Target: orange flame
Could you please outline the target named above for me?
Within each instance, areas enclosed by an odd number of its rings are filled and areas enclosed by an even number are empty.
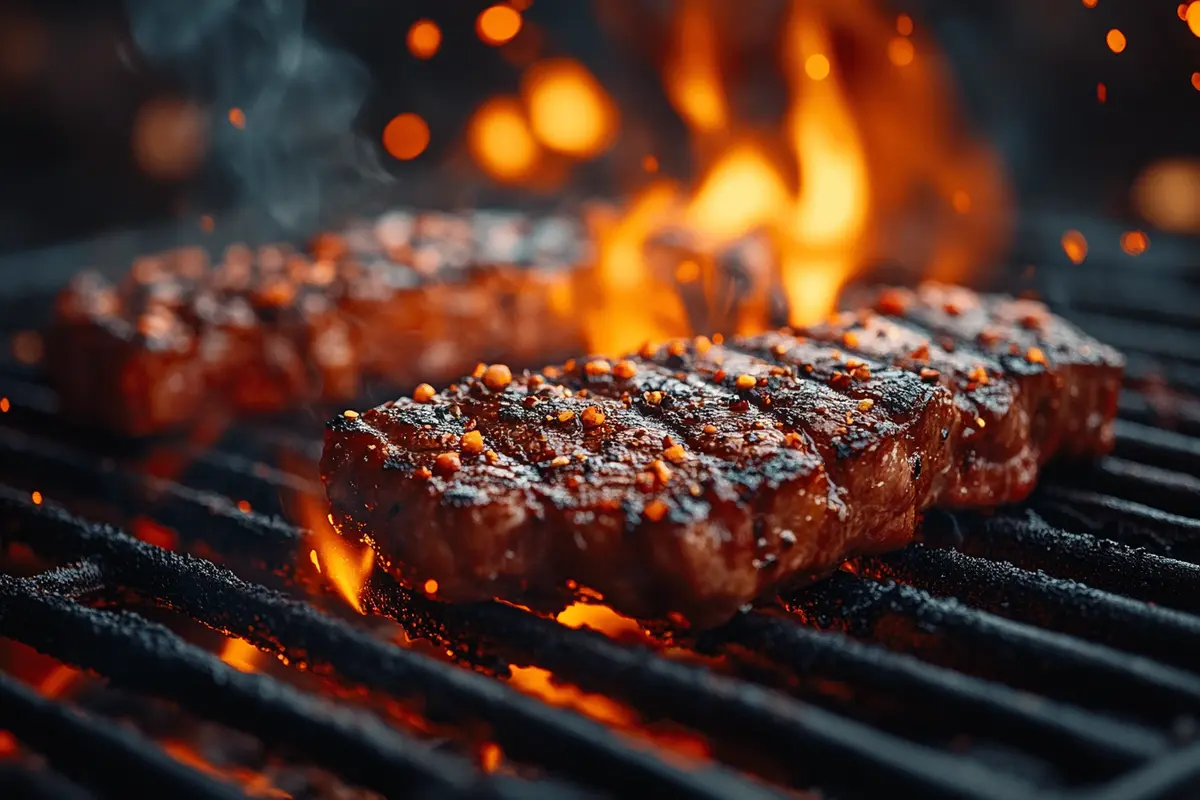
[[[675,109],[693,130],[709,133],[727,128],[729,113],[720,77],[716,27],[707,0],[685,0],[681,6],[677,21],[673,51],[666,66],[664,78],[668,97]]]
[[[607,606],[591,603],[574,603],[555,616],[558,623],[570,628],[588,627],[614,637],[635,636],[641,638],[645,636],[642,627],[634,620],[618,613]]]
[[[374,566],[374,550],[368,546],[359,549],[337,533],[333,525],[332,517],[323,513],[320,502],[317,498],[307,495],[300,495],[297,500],[297,508],[302,524],[311,530],[309,559],[317,569],[349,604],[360,614],[366,614],[361,599],[361,592]]]
[[[500,182],[519,183],[532,177],[540,159],[540,148],[529,127],[520,104],[515,98],[497,97],[486,102],[476,110],[468,124],[467,133],[467,145],[474,159],[489,176]]]
[[[528,109],[530,127],[538,140],[548,148],[577,157],[593,157],[608,148],[616,134],[618,123],[615,106],[601,85],[583,65],[568,59],[549,59],[536,64],[525,73],[522,80],[522,93]]]

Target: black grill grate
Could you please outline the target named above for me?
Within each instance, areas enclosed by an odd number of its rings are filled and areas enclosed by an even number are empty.
[[[1190,397],[1200,317],[1187,317],[1189,290],[1166,269],[1123,304],[1107,296],[1081,291],[1078,318],[1131,353],[1131,380],[1122,400],[1117,453],[1083,470],[1050,474],[1026,507],[985,515],[931,515],[924,545],[859,563],[773,609],[745,614],[680,651],[569,628],[501,603],[449,608],[375,575],[365,601],[376,617],[348,619],[318,607],[306,590],[306,531],[286,519],[287,499],[315,490],[310,477],[290,470],[318,453],[319,415],[237,424],[215,442],[130,444],[63,430],[53,418],[55,399],[30,367],[0,366],[0,391],[11,407],[0,419],[0,516],[5,544],[22,543],[55,568],[27,578],[0,569],[0,635],[102,677],[112,687],[169,701],[188,714],[254,735],[267,748],[388,796],[512,797],[628,794],[631,787],[671,797],[770,797],[813,786],[832,798],[878,793],[918,797],[1005,798],[1088,796],[1126,800],[1191,796],[1200,791],[1200,647],[1200,402]],[[54,769],[16,765],[0,770],[0,784],[38,796],[128,793],[147,776],[173,796],[239,796],[237,789],[168,757],[149,734],[128,732],[0,674],[0,724]],[[605,696],[635,711],[640,724],[674,723],[704,736],[712,758],[687,762],[570,709],[544,704],[505,682],[510,665],[539,667],[586,693]],[[231,668],[188,632],[195,622],[286,657],[295,673],[420,704],[421,715],[462,738],[451,743],[305,682]],[[165,551],[121,531],[146,518],[179,534],[180,551]],[[385,639],[372,626],[375,618],[393,619],[411,637],[431,640],[452,659]],[[479,769],[472,744],[482,736],[503,748],[510,775]],[[1168,292],[1173,313],[1169,337],[1153,325],[1155,291]]]

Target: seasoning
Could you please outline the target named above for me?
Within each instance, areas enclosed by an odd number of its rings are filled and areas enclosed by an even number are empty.
[[[585,366],[585,371],[588,376],[597,376],[609,374],[612,370],[608,361],[603,359],[599,359],[588,362]]]
[[[617,378],[624,379],[628,379],[637,374],[637,367],[635,363],[627,359],[624,359],[617,362],[612,371]]]
[[[658,522],[664,517],[669,509],[662,500],[656,499],[646,505],[644,511],[644,516],[652,522]]]
[[[705,336],[697,336],[694,340],[694,346],[696,353],[702,355],[707,353],[711,348],[713,344],[709,338]]]
[[[422,466],[414,470],[413,475],[416,478],[422,480],[427,480],[432,477],[432,472],[426,467]]]
[[[1030,347],[1027,351],[1025,355],[1026,360],[1031,363],[1045,365],[1049,364],[1043,350],[1037,347]]]
[[[342,415],[344,418],[352,420],[358,419],[360,415],[357,411],[351,410],[345,410]]]
[[[440,454],[436,457],[435,464],[435,468],[440,474],[447,475],[451,475],[460,470],[462,466],[460,457],[457,452],[449,451]]]
[[[722,369],[718,369],[713,375],[713,380],[717,382],[722,382],[727,376],[726,371]]]
[[[909,354],[909,357],[918,361],[927,361],[930,357],[930,348],[928,343],[924,343]]]
[[[471,376],[477,379],[483,378],[487,369],[487,365],[481,362],[475,366]]]
[[[859,401],[858,406],[858,410],[865,412],[870,410],[874,405],[874,401],[870,399],[864,399]]]
[[[487,367],[483,376],[483,380],[488,389],[498,392],[507,387],[512,382],[512,373],[508,366],[501,364],[494,364]]]
[[[669,461],[675,464],[681,463],[687,459],[687,454],[682,445],[676,444],[667,448],[663,452],[663,457]]]
[[[582,413],[582,420],[584,427],[589,429],[598,427],[604,424],[606,418],[604,413],[597,406],[588,406]]]
[[[711,435],[716,433],[717,429],[714,425],[710,424],[706,424],[703,429],[703,433]]]
[[[670,468],[661,460],[657,459],[651,463],[650,468],[654,475],[661,484],[667,484],[671,478],[672,472]]]
[[[845,346],[852,349],[856,349],[859,345],[860,342],[858,334],[852,331],[846,331],[842,337]]]
[[[735,380],[736,387],[741,390],[747,390],[753,388],[757,382],[754,376],[747,374],[740,374]]]
[[[940,376],[940,372],[937,370],[925,367],[920,370],[919,375],[922,380],[929,381],[934,381]]]
[[[656,406],[661,404],[663,397],[663,393],[660,391],[643,392],[643,398],[649,405]]]
[[[677,357],[682,356],[686,349],[685,343],[681,340],[676,339],[672,341],[668,346],[667,351],[670,356]]]
[[[642,358],[651,359],[655,354],[657,352],[658,346],[651,342],[644,343],[639,352]]]
[[[973,382],[980,385],[987,385],[989,382],[989,377],[985,368],[981,365],[977,365],[968,373],[968,378]]]
[[[494,451],[489,449],[484,454],[486,458],[490,464],[494,464],[498,462],[499,458],[498,454]]]
[[[851,383],[851,377],[848,373],[842,372],[835,372],[830,376],[829,381],[830,385],[837,389],[843,390],[849,387]]]
[[[463,435],[462,440],[462,451],[468,454],[475,455],[484,451],[484,442],[481,432],[477,430],[472,430]]]
[[[422,383],[416,387],[413,393],[413,399],[419,403],[427,403],[433,398],[436,392],[430,384]]]
[[[878,312],[885,315],[896,316],[902,316],[907,310],[909,303],[909,297],[907,293],[902,290],[896,289],[888,289],[881,293],[875,307]]]
[[[567,466],[571,460],[568,456],[560,455],[551,460],[550,465],[557,468]]]
[[[803,437],[799,434],[794,432],[790,432],[785,435],[785,444],[795,449],[801,449],[803,446]]]
[[[557,415],[557,420],[561,423],[566,423],[575,418],[575,412],[570,410],[562,410]]]

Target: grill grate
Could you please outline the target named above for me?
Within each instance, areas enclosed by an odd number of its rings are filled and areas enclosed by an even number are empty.
[[[364,600],[373,616],[347,619],[312,597],[302,558],[309,532],[288,521],[289,498],[320,490],[296,468],[319,453],[317,415],[235,424],[215,440],[134,444],[63,430],[53,418],[55,399],[27,366],[0,365],[0,392],[12,405],[0,419],[1,458],[0,517],[5,545],[20,543],[53,567],[28,577],[0,569],[0,635],[102,677],[113,688],[167,700],[188,714],[251,734],[271,750],[387,796],[522,797],[626,794],[632,785],[664,797],[780,797],[787,789],[818,787],[831,798],[882,792],[913,797],[1007,798],[1088,796],[1129,800],[1190,796],[1200,790],[1200,655],[1200,413],[1197,399],[1172,396],[1166,406],[1156,377],[1194,372],[1195,318],[1165,337],[1150,324],[1153,294],[1145,289],[1125,306],[1086,292],[1078,308],[1058,305],[1132,353],[1135,368],[1122,400],[1117,452],[1086,469],[1050,474],[1026,507],[989,515],[930,515],[924,545],[857,563],[773,609],[748,613],[684,646],[625,640],[562,625],[498,602],[451,608],[375,575]],[[169,757],[148,733],[131,733],[0,674],[0,714],[22,747],[39,753],[54,770],[0,763],[0,783],[35,796],[122,794],[149,776],[175,797],[240,797],[239,790]],[[671,723],[703,736],[711,755],[686,761],[576,710],[544,703],[506,683],[511,666],[543,668],[579,691],[633,709],[637,727]],[[196,623],[286,658],[291,670],[242,672],[197,643]],[[425,728],[340,699],[333,686],[419,706]],[[180,548],[166,551],[126,533],[145,521],[174,530]],[[473,749],[481,737],[503,749],[509,775],[481,770]],[[387,619],[453,658],[389,640],[372,626]],[[1173,310],[1186,314],[1181,285],[1166,271],[1154,280],[1176,290]]]

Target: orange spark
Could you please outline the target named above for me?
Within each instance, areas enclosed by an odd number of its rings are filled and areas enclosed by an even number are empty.
[[[437,581],[431,578],[425,581],[423,588],[426,594],[431,595],[436,595],[439,585]]]
[[[11,405],[9,399],[6,397],[0,397],[0,413],[6,413],[10,411]]]
[[[1088,251],[1088,243],[1082,233],[1076,230],[1069,230],[1062,236],[1061,243],[1064,251],[1070,260],[1075,264],[1081,264],[1086,258]]]
[[[539,146],[525,119],[521,105],[514,97],[497,97],[487,101],[478,108],[469,121],[466,135],[468,147],[474,159],[487,174],[498,181],[514,183],[519,182],[531,176],[539,160]]]
[[[1200,38],[1200,0],[1189,4],[1186,10],[1185,19],[1191,32],[1196,36]]]
[[[894,65],[902,67],[911,64],[915,56],[915,49],[912,43],[908,38],[902,37],[895,37],[889,41],[888,48],[888,58]]]
[[[36,505],[41,505],[43,502],[43,494],[39,491],[36,490],[31,493],[31,498],[32,502]]]
[[[480,39],[486,43],[495,46],[509,41],[515,37],[522,27],[522,18],[520,13],[510,6],[498,4],[483,10],[476,19],[476,30]]]
[[[538,140],[548,148],[578,157],[592,157],[609,148],[616,134],[618,123],[616,107],[601,85],[583,65],[570,59],[551,59],[539,62],[529,69],[522,78],[522,94],[528,110],[530,127]]]
[[[1096,88],[1097,98],[1100,103],[1106,103],[1107,99],[1107,88],[1105,83],[1102,82],[1098,83]]]
[[[318,570],[353,608],[361,614],[366,613],[361,600],[361,592],[374,566],[374,551],[370,546],[358,547],[339,535],[320,508],[320,500],[304,493],[297,498],[297,510],[301,523],[310,529],[312,547],[310,558]]]
[[[413,23],[407,34],[407,45],[411,54],[418,59],[427,60],[437,53],[440,47],[442,36],[439,26],[430,19],[420,19]]]
[[[386,126],[383,132],[382,139],[385,150],[397,160],[411,160],[421,154],[426,148],[430,140],[430,131],[426,122],[416,113],[402,113],[393,118]]]
[[[243,672],[253,672],[257,669],[256,665],[262,653],[254,645],[242,639],[234,637],[229,637],[224,644],[220,657],[223,662]]]
[[[1115,53],[1120,53],[1125,50],[1127,43],[1125,35],[1118,29],[1113,28],[1109,31],[1106,37],[1106,42],[1111,51]]]
[[[234,106],[228,113],[228,120],[232,126],[240,130],[244,129],[246,124],[246,116],[243,110]]]
[[[1120,240],[1120,245],[1123,251],[1132,256],[1138,256],[1145,252],[1149,245],[1149,237],[1142,231],[1138,230],[1134,230],[1123,233]]]

